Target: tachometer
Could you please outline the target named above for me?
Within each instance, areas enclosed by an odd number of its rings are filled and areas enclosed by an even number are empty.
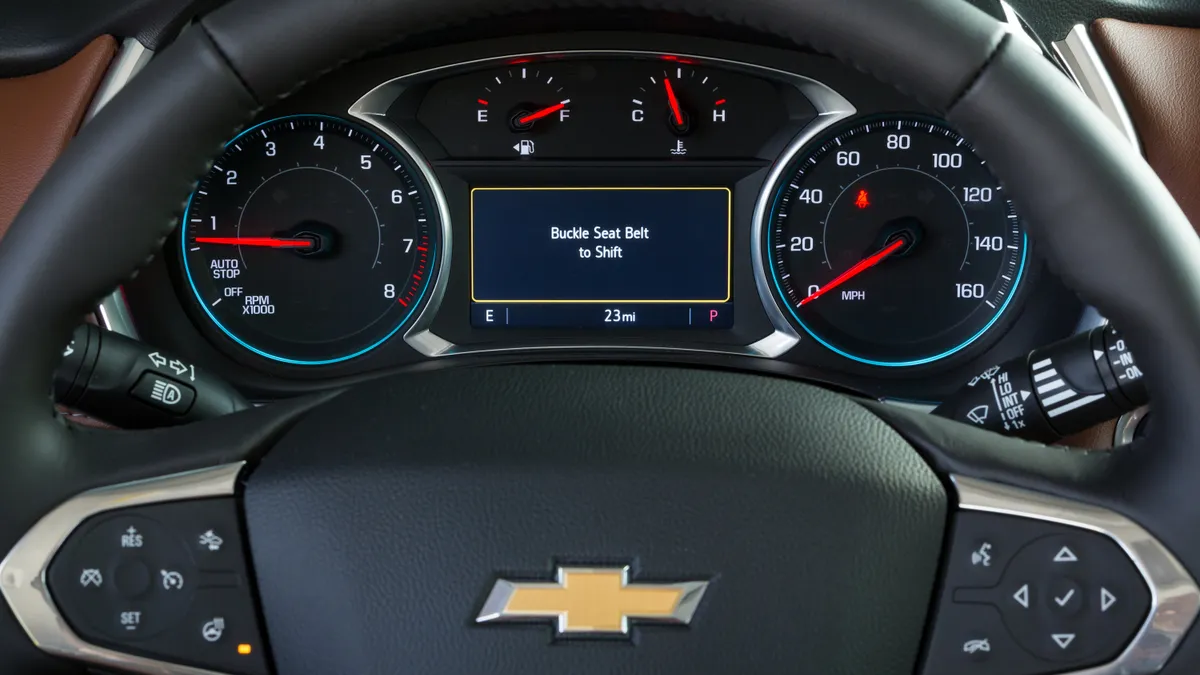
[[[441,246],[440,219],[432,189],[412,158],[366,129],[340,119],[315,115],[301,115],[271,120],[248,129],[229,142],[188,202],[181,239],[185,277],[206,315],[232,340],[253,352],[275,361],[303,365],[332,364],[366,353],[396,333],[418,308],[435,274],[436,253]]]
[[[800,155],[784,172],[764,226],[764,261],[778,298],[797,325],[826,347],[852,360],[876,366],[911,366],[932,362],[959,352],[987,333],[1010,304],[1024,271],[1028,243],[1016,210],[984,162],[962,137],[939,121],[917,116],[896,116],[849,124],[836,131],[813,149]]]

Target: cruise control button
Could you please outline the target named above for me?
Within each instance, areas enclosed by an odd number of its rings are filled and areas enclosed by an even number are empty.
[[[99,588],[104,584],[104,578],[101,570],[97,568],[86,568],[82,570],[79,580],[80,585],[84,588],[92,587]]]
[[[179,538],[160,522],[131,509],[101,515],[87,521],[63,544],[48,570],[47,581],[56,605],[75,633],[87,641],[117,648],[127,643],[142,643],[167,629],[184,616],[190,604],[193,590],[186,580],[195,575],[190,556]]]
[[[127,635],[127,639],[137,639],[150,632],[154,632],[155,627],[145,611],[141,609],[126,609],[114,613],[115,621],[114,631],[122,632]]]

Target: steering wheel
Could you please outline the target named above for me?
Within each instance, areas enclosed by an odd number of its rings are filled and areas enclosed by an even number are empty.
[[[1194,673],[1200,666],[1200,639],[1187,635],[1200,603],[1192,573],[1200,569],[1200,499],[1195,498],[1200,432],[1200,242],[1170,194],[1114,128],[1043,57],[985,14],[959,0],[529,0],[501,3],[478,0],[234,0],[195,23],[87,126],[45,177],[0,246],[0,551],[11,551],[0,576],[9,611],[0,612],[0,650],[5,665],[23,673],[77,672],[54,654],[142,672],[193,672],[83,641],[57,612],[45,568],[83,515],[164,500],[235,494],[261,613],[264,644],[280,674],[413,672],[632,673],[820,672],[861,673],[1054,671]],[[511,365],[405,375],[183,427],[142,432],[88,430],[67,425],[53,412],[47,386],[78,317],[158,251],[207,161],[257,110],[346,61],[410,35],[499,12],[593,6],[674,10],[749,26],[835,56],[941,110],[975,145],[1025,212],[1033,235],[1062,279],[1119,325],[1139,356],[1156,403],[1154,433],[1135,447],[1092,453],[1010,440],[935,418],[760,375],[615,365]],[[1148,601],[1100,664],[1075,653],[1059,632],[1043,665],[999,670],[1008,641],[1040,654],[1011,629],[970,645],[956,638],[964,588],[976,595],[1014,580],[998,575],[972,591],[963,574],[1000,574],[1039,546],[1036,535],[1069,542],[1085,612],[1099,612],[1085,552],[1117,550],[1137,579],[1117,580]],[[630,588],[684,589],[665,613],[617,608],[618,630],[584,624],[579,640],[567,612],[613,600],[603,593],[524,615],[508,601],[526,581],[557,587],[564,568],[620,569]],[[1014,611],[1006,590],[978,605],[1000,613]],[[1049,588],[1038,591],[1037,611],[1064,596]]]

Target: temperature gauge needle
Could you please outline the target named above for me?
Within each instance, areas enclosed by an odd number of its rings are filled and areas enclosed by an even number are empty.
[[[249,237],[245,238],[235,237],[197,237],[194,242],[202,244],[211,244],[292,249],[313,248],[316,242],[311,239],[305,238]]]
[[[529,124],[537,120],[548,116],[565,108],[570,102],[570,98],[559,103],[521,117],[517,119],[518,124],[525,125]]]
[[[669,79],[664,77],[663,81],[666,89],[668,100],[676,126],[683,127],[685,123],[682,111],[679,102]]]
[[[860,261],[828,283],[801,301],[798,305],[802,306],[814,300],[867,270],[875,266],[890,256],[908,245],[909,240],[900,236],[878,252]]]

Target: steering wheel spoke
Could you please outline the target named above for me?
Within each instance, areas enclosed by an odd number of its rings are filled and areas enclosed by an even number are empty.
[[[12,663],[40,663],[34,644],[49,652],[116,666],[126,664],[120,652],[96,648],[80,638],[61,616],[45,582],[52,560],[67,537],[88,519],[136,505],[207,496],[195,490],[195,478],[220,467],[239,466],[255,460],[307,411],[337,394],[328,394],[246,411],[212,421],[148,431],[125,431],[69,427],[57,421],[47,424],[40,443],[9,447],[0,456],[0,481],[5,500],[4,518],[0,520],[0,548],[9,553],[0,564],[0,590],[20,624],[12,630],[0,630],[0,649]],[[73,572],[78,584],[86,568],[101,577],[117,575],[116,567],[102,561]]]

